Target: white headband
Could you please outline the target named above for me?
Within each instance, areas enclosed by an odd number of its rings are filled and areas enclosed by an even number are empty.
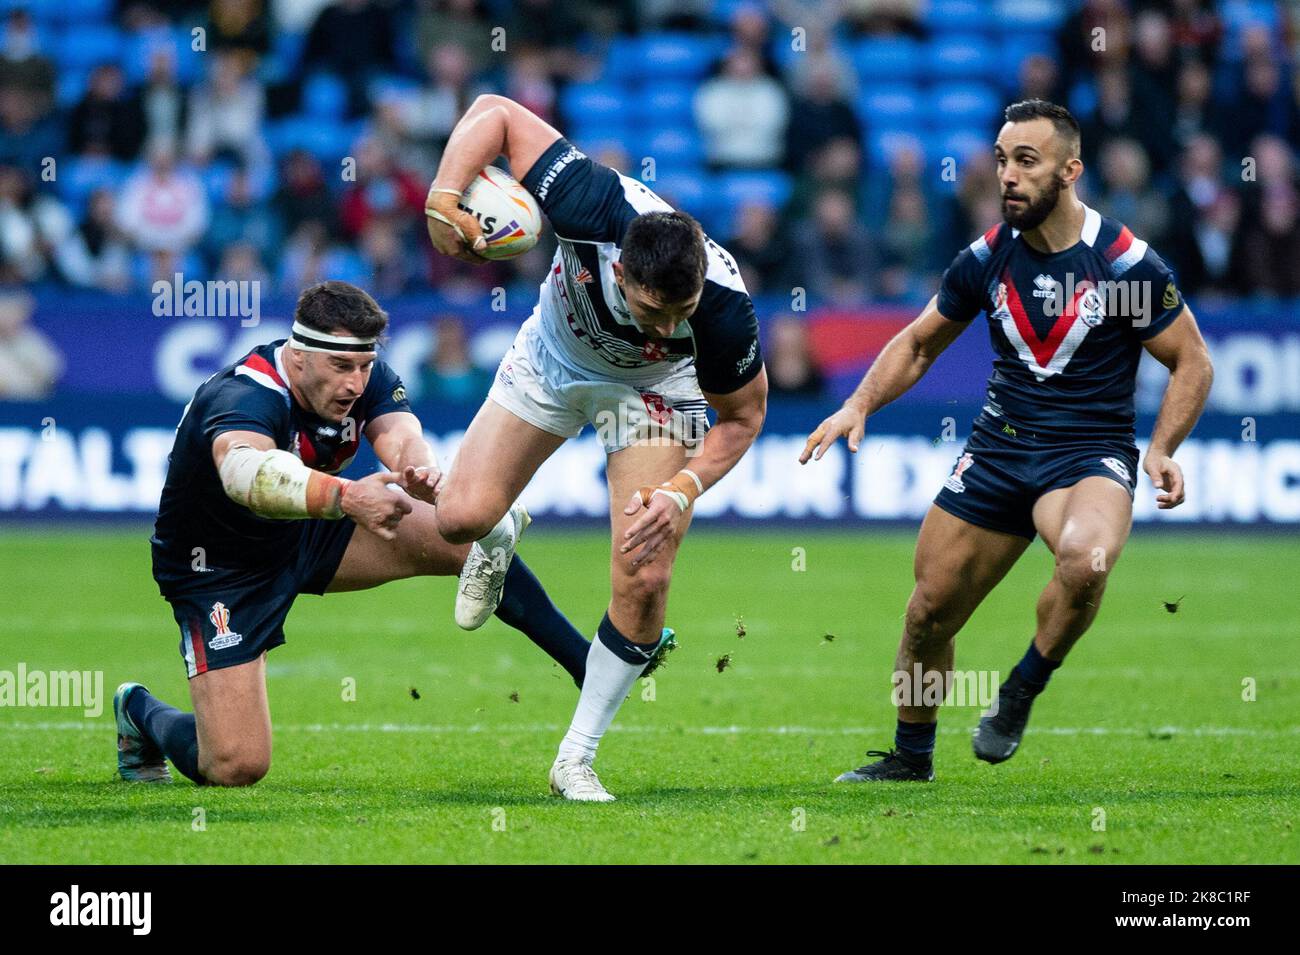
[[[295,321],[292,327],[292,333],[288,344],[293,348],[305,351],[333,353],[361,353],[374,351],[379,336],[364,338],[329,335]]]

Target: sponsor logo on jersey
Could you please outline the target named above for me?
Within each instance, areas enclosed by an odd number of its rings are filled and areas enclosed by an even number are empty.
[[[391,393],[391,399],[395,402],[402,402],[407,400],[407,393],[405,387],[399,384]]]
[[[216,631],[214,638],[207,645],[214,650],[220,650],[239,644],[243,638],[241,634],[229,630],[230,612],[222,602],[215,602],[209,617]]]
[[[571,146],[555,158],[547,168],[534,193],[539,202],[544,202],[548,196],[549,190],[561,172],[572,162],[585,158],[585,154],[575,147]]]
[[[736,367],[737,373],[742,373],[750,366],[757,356],[758,350],[758,341],[754,340],[751,344],[749,349],[744,357],[737,362]]]
[[[1127,484],[1132,484],[1130,472],[1126,464],[1115,457],[1103,457],[1100,462],[1117,475]]]
[[[498,378],[504,386],[513,386],[514,382],[512,363],[507,363],[498,370]]]
[[[965,488],[962,476],[973,464],[973,456],[969,453],[963,453],[957,462],[952,473],[944,483],[944,487],[955,493],[963,493]]]
[[[1045,274],[1040,274],[1033,280],[1036,287],[1032,294],[1034,297],[1041,298],[1054,299],[1057,293],[1057,283],[1049,276]]]
[[[660,341],[649,339],[644,344],[642,350],[643,357],[648,361],[662,361],[668,357],[668,351],[665,345]]]
[[[592,275],[588,268],[582,267],[574,277],[573,282],[581,284],[590,284],[592,281]]]
[[[1163,307],[1170,310],[1178,305],[1178,293],[1173,280],[1169,280],[1165,288],[1162,299]]]

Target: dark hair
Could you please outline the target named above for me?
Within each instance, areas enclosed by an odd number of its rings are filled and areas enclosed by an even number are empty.
[[[342,281],[328,280],[309,287],[301,293],[295,307],[294,318],[308,327],[328,334],[341,329],[353,337],[365,338],[382,335],[388,324],[388,315],[368,293],[356,286]]]
[[[702,289],[707,269],[707,257],[702,229],[697,221],[687,213],[676,211],[656,211],[638,215],[629,225],[621,245],[621,261],[626,274],[637,284],[653,292],[667,302],[679,302],[690,298]]]
[[[1072,156],[1077,156],[1081,145],[1081,133],[1079,123],[1067,108],[1041,99],[1030,99],[1011,104],[1006,109],[1004,115],[1006,121],[1015,123],[1028,121],[1039,118],[1048,119],[1053,125],[1058,136],[1064,139],[1069,146]]]

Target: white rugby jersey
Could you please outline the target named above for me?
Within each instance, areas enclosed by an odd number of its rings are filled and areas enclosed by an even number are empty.
[[[577,372],[644,386],[693,363],[701,390],[726,395],[751,381],[762,368],[757,319],[749,296],[731,255],[706,235],[707,269],[705,285],[698,309],[689,320],[680,324],[669,339],[646,336],[632,318],[613,272],[628,225],[639,214],[673,208],[638,181],[592,160],[562,136],[541,156],[521,182],[533,194],[552,225],[559,246],[540,290],[538,313],[543,340],[558,359]]]

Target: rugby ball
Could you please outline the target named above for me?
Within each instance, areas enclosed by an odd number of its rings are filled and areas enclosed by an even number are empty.
[[[539,239],[542,229],[541,211],[533,196],[508,173],[494,166],[487,166],[477,174],[458,203],[459,208],[477,220],[488,246],[478,254],[487,259],[500,260],[516,257],[533,248]]]

